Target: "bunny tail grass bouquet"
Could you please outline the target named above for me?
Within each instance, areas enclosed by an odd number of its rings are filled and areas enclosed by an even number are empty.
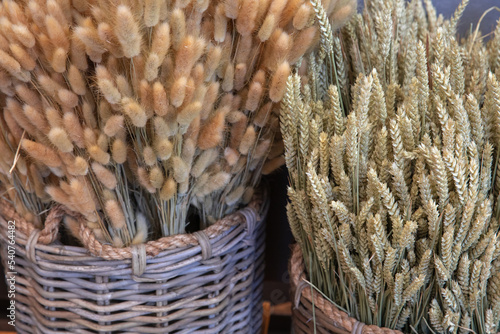
[[[56,202],[82,216],[97,238],[118,247],[141,243],[158,237],[184,233],[191,217],[198,216],[201,229],[250,202],[262,173],[269,173],[284,163],[282,142],[277,139],[279,105],[291,70],[301,64],[303,73],[308,63],[301,58],[317,41],[318,29],[314,24],[314,7],[305,0],[162,1],[158,0],[131,1],[3,0],[0,9],[0,102],[1,108],[0,177],[7,199],[25,219],[40,227],[50,207]],[[325,1],[326,14],[339,24],[351,9],[342,1]],[[75,220],[66,219],[67,228],[78,237],[79,233]]]
[[[333,320],[349,332],[362,328],[355,320],[368,325],[362,333],[389,333],[397,330],[407,333],[472,333],[493,334],[500,331],[500,269],[499,202],[500,180],[500,23],[488,43],[475,29],[465,40],[456,38],[456,26],[468,1],[463,1],[449,21],[437,16],[431,1],[366,0],[364,13],[356,16],[337,34],[331,36],[328,22],[321,20],[325,9],[317,2],[312,2],[321,25],[320,51],[309,57],[307,85],[296,74],[289,77],[281,111],[281,127],[290,177],[288,216],[291,228],[302,252],[307,282],[301,294],[315,295],[308,318],[303,314],[304,321],[295,319],[297,333],[315,330],[328,333]],[[325,322],[326,303],[334,319]]]

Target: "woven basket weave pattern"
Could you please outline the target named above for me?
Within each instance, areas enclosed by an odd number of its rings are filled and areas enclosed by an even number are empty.
[[[264,221],[257,216],[265,217],[265,209],[261,206],[262,200],[256,200],[241,212],[226,217],[201,233],[163,238],[155,242],[149,242],[146,246],[123,249],[112,249],[95,241],[92,234],[84,243],[92,249],[62,245],[56,241],[44,246],[43,242],[52,241],[52,236],[57,234],[56,223],[50,222],[44,231],[38,231],[21,219],[7,202],[0,202],[2,259],[5,268],[7,250],[7,220],[16,220],[16,328],[19,333],[33,334],[38,333],[214,333],[259,333],[261,324],[262,283],[264,274]],[[60,220],[63,214],[56,211],[48,218]],[[82,236],[89,232],[82,227]],[[102,258],[88,253],[100,253]]]
[[[292,317],[292,326],[295,334],[308,334],[312,333],[333,334],[402,334],[402,332],[386,328],[382,328],[372,325],[366,325],[349,316],[348,314],[342,311],[315,291],[311,291],[310,285],[305,281],[306,277],[302,253],[299,246],[294,244],[290,264],[290,269],[292,296],[295,301]]]

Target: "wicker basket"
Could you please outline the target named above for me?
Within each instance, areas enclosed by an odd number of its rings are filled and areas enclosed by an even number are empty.
[[[16,292],[15,296],[16,316],[16,330],[20,333],[33,334],[68,333],[255,333],[260,332],[262,287],[264,263],[264,221],[258,217],[266,217],[266,201],[254,200],[246,208],[219,221],[205,230],[191,234],[178,235],[149,242],[145,245],[118,249],[99,243],[85,226],[81,224],[81,233],[86,248],[66,246],[57,241],[59,222],[67,212],[59,206],[53,208],[47,218],[44,230],[40,231],[19,217],[9,203],[0,200],[2,261],[8,273],[7,258],[8,235],[7,220],[15,221],[16,230],[15,249]]]
[[[393,330],[386,328],[382,328],[372,325],[366,325],[348,316],[348,314],[342,311],[315,291],[311,291],[310,285],[305,280],[306,276],[302,253],[298,245],[294,245],[292,251],[292,255],[289,268],[290,272],[292,295],[294,299],[294,305],[292,315],[292,327],[295,334],[325,333],[346,334],[403,334],[399,331]],[[313,299],[314,301],[314,319],[313,316]]]

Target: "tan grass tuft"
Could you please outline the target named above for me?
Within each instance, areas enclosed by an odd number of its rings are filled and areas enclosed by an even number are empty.
[[[132,58],[140,54],[141,46],[142,41],[140,33],[139,26],[134,17],[129,7],[123,5],[119,5],[116,10],[115,25],[114,30],[119,42],[122,47],[124,54],[127,58]]]

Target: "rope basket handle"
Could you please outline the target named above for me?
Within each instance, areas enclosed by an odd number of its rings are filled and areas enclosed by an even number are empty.
[[[308,288],[310,285],[306,282],[305,267],[302,253],[298,245],[292,245],[292,256],[290,262],[290,269],[292,284],[295,288],[294,302],[297,309],[302,297],[312,303],[314,298],[314,307],[317,308],[327,316],[334,325],[339,329],[333,333],[340,334],[404,334],[399,331],[372,325],[367,325],[351,317],[346,313],[327,300],[317,292]]]
[[[57,239],[60,223],[65,214],[69,214],[75,216],[77,215],[69,210],[65,210],[62,206],[56,205],[50,211],[45,221],[44,227],[41,231],[32,224],[19,215],[12,205],[6,200],[2,198],[0,201],[0,210],[3,216],[8,217],[15,221],[16,230],[20,231],[27,236],[33,237],[35,233],[38,234],[36,242],[44,245],[48,245]]]
[[[133,259],[139,257],[149,256],[154,257],[164,250],[189,246],[195,246],[203,244],[202,250],[207,254],[209,253],[206,244],[209,239],[217,236],[243,221],[247,223],[247,233],[252,233],[253,228],[260,219],[260,215],[267,206],[262,206],[262,199],[254,199],[242,212],[238,211],[225,217],[202,231],[206,235],[201,242],[200,234],[182,234],[164,237],[157,240],[149,241],[140,247],[136,246],[131,246],[120,248],[116,248],[111,245],[100,242],[95,236],[92,230],[88,228],[83,217],[79,214],[71,211],[61,205],[56,205],[52,207],[45,221],[44,228],[41,230],[37,229],[31,222],[27,221],[17,213],[11,203],[4,199],[0,199],[0,211],[2,215],[16,221],[16,229],[28,236],[28,242],[27,247],[29,257],[34,260],[34,247],[37,243],[47,245],[55,241],[58,235],[60,223],[65,215],[71,216],[78,220],[80,224],[80,235],[83,245],[92,255],[100,257],[107,260],[118,260]]]

